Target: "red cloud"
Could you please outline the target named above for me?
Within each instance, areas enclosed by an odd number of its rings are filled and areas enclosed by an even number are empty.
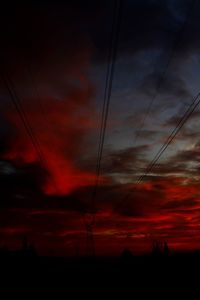
[[[39,108],[37,100],[33,99],[25,99],[22,106],[25,107],[29,122],[37,139],[39,145],[39,149],[44,159],[44,164],[49,174],[44,184],[43,189],[46,194],[68,194],[77,188],[90,185],[94,183],[95,174],[85,171],[80,169],[78,163],[87,153],[88,149],[84,139],[96,125],[95,117],[95,113],[91,114],[94,109],[91,99],[94,93],[91,84],[81,75],[79,87],[71,85],[67,87],[67,95],[65,99],[40,99],[45,109],[43,113],[39,112]],[[38,154],[35,150],[29,138],[26,134],[23,125],[19,119],[18,113],[8,114],[9,121],[13,124],[16,131],[10,141],[10,146],[4,157],[20,162],[24,164],[38,162]]]

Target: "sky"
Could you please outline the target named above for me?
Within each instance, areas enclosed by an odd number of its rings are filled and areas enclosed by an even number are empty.
[[[1,30],[0,118],[0,247],[5,245],[12,249],[19,248],[25,235],[42,255],[75,256],[85,254],[86,234],[84,215],[91,211],[93,194],[96,180],[96,167],[109,51],[115,1],[46,1],[25,1],[3,6],[0,13]],[[125,247],[138,254],[150,251],[153,240],[167,241],[173,252],[200,249],[200,208],[199,175],[200,147],[199,124],[200,110],[196,109],[149,173],[138,184],[138,179],[145,173],[148,166],[167,138],[179,122],[199,91],[200,43],[200,4],[194,0],[123,0],[119,37],[101,165],[101,169],[95,203],[95,224],[93,229],[96,255],[119,255]]]

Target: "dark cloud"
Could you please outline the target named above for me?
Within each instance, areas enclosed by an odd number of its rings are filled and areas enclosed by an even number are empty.
[[[192,162],[197,163],[199,163],[200,159],[200,147],[199,143],[195,143],[197,144],[195,145],[188,150],[184,150],[186,149],[177,152],[175,155],[170,158],[170,163],[174,163],[185,164]]]
[[[193,53],[200,47],[198,42],[199,38],[199,6],[191,0],[180,0],[172,1],[168,0],[160,1],[143,0],[141,1],[125,1],[123,9],[123,17],[121,29],[119,48],[119,55],[130,55],[149,50],[158,50],[170,56],[172,48],[176,53],[176,58],[180,60]],[[108,16],[110,12],[110,18],[105,19],[104,25],[101,29],[100,35],[94,37],[97,50],[100,52],[106,53],[104,49],[107,45],[108,39],[108,28],[110,28],[112,12],[108,10]],[[112,10],[112,0],[109,4]],[[157,65],[159,69],[159,62]]]
[[[173,163],[168,161],[169,162],[163,163],[157,163],[153,170],[154,175],[158,174],[157,175],[158,177],[161,176],[165,175],[166,176],[176,176],[178,174],[184,174],[186,172],[187,168],[186,164],[181,163],[174,160]]]
[[[143,186],[142,190],[136,186],[133,187],[129,186],[125,195],[122,195],[121,199],[118,199],[113,205],[113,210],[114,212],[127,217],[141,217],[152,213],[160,203],[160,198],[164,196],[161,190],[156,189],[152,188],[153,189],[148,190]]]
[[[182,114],[181,116],[177,114],[173,116],[168,119],[164,124],[164,126],[175,126],[180,123],[180,122],[182,118]],[[199,116],[200,116],[200,112],[198,111],[194,111],[191,115],[189,119],[190,123],[192,121],[198,120]],[[185,136],[185,133],[188,137],[190,134],[191,133],[188,133],[188,131],[184,133]],[[191,134],[192,135],[192,132]]]
[[[191,98],[191,94],[187,88],[186,83],[182,79],[177,76],[173,75],[172,76],[168,75],[163,78],[163,74],[157,74],[153,73],[155,74],[148,75],[144,80],[140,88],[147,95],[151,97],[155,96],[158,92],[159,96],[173,96],[175,100],[173,101],[177,101],[177,98],[182,101],[185,97],[185,99]]]
[[[185,199],[181,201],[171,201],[167,203],[164,205],[163,206],[164,209],[192,209],[196,207],[199,203],[200,202],[196,200],[198,199],[192,198],[187,198],[189,199]]]
[[[5,20],[7,25],[4,31],[4,40],[8,46],[9,44],[18,48],[22,53],[28,50],[32,53],[41,51],[40,47],[47,45],[56,47],[57,51],[64,51],[57,54],[70,52],[69,43],[75,42],[77,47],[80,46],[81,36],[88,36],[89,40],[96,50],[96,56],[106,58],[106,47],[108,46],[111,29],[114,1],[88,1],[84,4],[80,1],[54,2],[56,1],[29,1],[29,3],[17,3],[16,5],[8,6],[4,5],[1,14],[1,21],[3,25]],[[143,1],[125,1],[123,9],[123,18],[120,39],[120,45],[119,49],[120,53],[134,53],[148,49],[168,49],[177,33],[183,26],[185,17],[191,5],[191,1],[187,0],[182,1],[178,0],[174,1],[166,0],[162,1],[141,0]],[[186,43],[181,42],[182,46],[179,50],[182,52],[191,50],[196,47],[198,30],[196,29],[190,35],[186,35],[186,39],[191,39]],[[198,23],[198,9],[196,9],[190,26],[197,27]],[[59,46],[62,41],[62,50]]]
[[[141,146],[132,147],[114,151],[108,152],[106,157],[104,159],[102,168],[105,173],[110,173],[108,174],[117,173],[133,173],[133,171],[137,169],[138,165],[143,163],[146,162],[145,156],[145,152],[148,151],[149,146],[145,145],[141,145]]]
[[[136,137],[142,139],[146,140],[147,139],[152,140],[156,140],[162,133],[161,131],[151,130],[145,129],[141,129],[143,130],[136,130],[136,134],[135,132]]]
[[[37,163],[27,165],[15,164],[9,162],[4,160],[5,161],[1,161],[0,168],[0,175],[1,181],[0,188],[2,197],[0,203],[1,208],[16,207],[26,207],[24,208],[30,207],[33,205],[41,205],[40,201],[42,198],[41,183],[48,177],[48,173]]]
[[[170,10],[168,1],[133,1],[127,1],[124,10],[124,17],[121,38],[121,48],[125,51],[129,51],[129,53],[132,53],[149,49],[158,49],[168,47],[168,44],[171,43],[171,38],[176,31],[178,26],[178,22],[176,18],[172,15]]]
[[[151,174],[147,175],[146,179],[155,181],[162,177],[163,176],[171,178],[172,176],[174,181],[176,177],[182,177],[184,181],[187,177],[187,181],[195,181],[199,182],[199,172],[200,152],[200,148],[199,143],[197,143],[191,147],[189,148],[191,149],[185,149],[177,151],[176,152],[176,153],[167,158],[164,162],[160,163],[159,162],[153,167],[152,171],[153,175]],[[157,188],[160,189],[160,187]]]

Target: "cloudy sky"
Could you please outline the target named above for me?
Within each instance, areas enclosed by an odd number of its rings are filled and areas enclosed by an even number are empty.
[[[96,165],[107,68],[115,1],[51,1],[31,1],[3,7],[0,13],[1,39],[0,123],[0,245],[6,245],[13,249],[20,247],[22,238],[26,235],[30,242],[34,243],[39,253],[51,255],[84,255],[85,251],[86,236],[83,213],[90,210],[96,175]],[[128,247],[136,253],[142,253],[150,250],[152,239],[167,240],[170,247],[176,251],[200,248],[200,194],[199,190],[200,132],[200,112],[197,107],[155,166],[138,185],[138,180],[146,171],[147,167],[199,92],[200,44],[200,2],[193,0],[123,0],[122,15],[106,132],[101,164],[101,171],[95,203],[96,219],[94,230],[96,254],[118,255],[124,247]]]

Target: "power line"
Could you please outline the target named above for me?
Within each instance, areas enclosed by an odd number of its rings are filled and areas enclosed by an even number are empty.
[[[10,97],[11,100],[19,116],[30,139],[33,145],[36,152],[41,163],[43,163],[43,157],[39,147],[38,142],[36,138],[33,133],[32,129],[27,119],[25,112],[22,107],[21,104],[20,100],[17,95],[11,80],[5,73],[2,76],[2,78],[9,93]]]
[[[139,177],[136,183],[138,184],[142,182],[145,178],[151,171],[157,162],[163,154],[167,149],[171,143],[175,138],[181,129],[190,117],[195,110],[200,104],[200,91],[193,99],[192,103],[190,105],[183,115],[180,119],[178,123],[172,131],[153,159],[149,164],[146,169],[145,173]],[[130,194],[131,194],[135,191],[134,190],[130,190],[124,198],[123,196],[123,200],[128,198]]]
[[[174,139],[186,122],[198,106],[199,106],[200,102],[200,91],[193,99],[192,103],[190,105],[184,114],[181,118],[178,123],[169,136],[166,140],[165,142],[154,157],[154,158],[151,162],[146,169],[146,173],[139,177],[138,182],[138,183],[142,181],[149,173],[152,169],[156,163],[160,158]]]
[[[135,146],[136,142],[140,136],[142,130],[144,126],[146,120],[151,111],[153,105],[158,95],[160,89],[162,85],[171,61],[174,58],[175,54],[175,50],[178,44],[179,42],[180,44],[181,37],[183,33],[184,32],[191,13],[192,13],[194,5],[196,1],[197,0],[191,0],[188,12],[184,21],[183,24],[180,29],[177,33],[174,40],[172,47],[170,52],[171,52],[168,59],[165,67],[160,77],[155,90],[155,93],[150,101],[145,114],[142,120],[140,127],[139,127],[133,143]]]
[[[34,133],[34,132],[28,120],[28,118],[22,106],[21,101],[16,92],[13,84],[11,79],[9,77],[4,70],[1,74],[2,79],[5,84],[6,87],[10,96],[10,98],[22,122],[27,134],[29,137],[37,155],[40,162],[44,169],[48,166],[48,162],[44,156],[42,151],[38,140]],[[56,191],[57,190],[57,186],[54,177],[52,178],[55,186]]]
[[[97,160],[96,171],[96,181],[92,199],[94,205],[94,202],[96,195],[99,183],[99,176],[100,176],[102,156],[105,139],[105,135],[107,124],[109,109],[112,89],[114,73],[117,54],[119,38],[121,21],[122,17],[122,8],[123,0],[116,0],[115,2],[113,22],[112,26],[111,35],[111,42],[108,55],[108,63],[106,73],[106,80],[104,96],[102,116],[101,119],[100,138],[99,143]]]
[[[116,17],[117,1],[115,1],[114,12],[113,21],[111,30],[110,41],[110,46],[108,50],[108,56],[107,61],[108,61],[107,65],[106,74],[106,80],[104,94],[103,105],[101,118],[101,122],[99,142],[97,158],[96,172],[98,175],[98,171],[100,155],[102,143],[103,130],[105,118],[105,112],[107,100],[107,95],[108,85],[110,74],[111,61],[112,57],[113,44],[115,27]]]
[[[92,195],[91,208],[91,213],[84,213],[84,219],[86,230],[87,237],[86,240],[86,254],[90,256],[95,256],[95,250],[93,234],[93,228],[95,221],[95,202],[99,185],[99,180],[101,168],[101,164],[104,144],[109,110],[112,88],[113,80],[116,60],[118,45],[120,29],[122,14],[122,4],[123,0],[115,0],[113,20],[111,32],[111,40],[109,49],[108,54],[108,63],[106,71],[106,79],[104,95],[102,112],[101,119],[100,133],[98,149],[97,157],[96,170],[96,176],[95,183]]]

